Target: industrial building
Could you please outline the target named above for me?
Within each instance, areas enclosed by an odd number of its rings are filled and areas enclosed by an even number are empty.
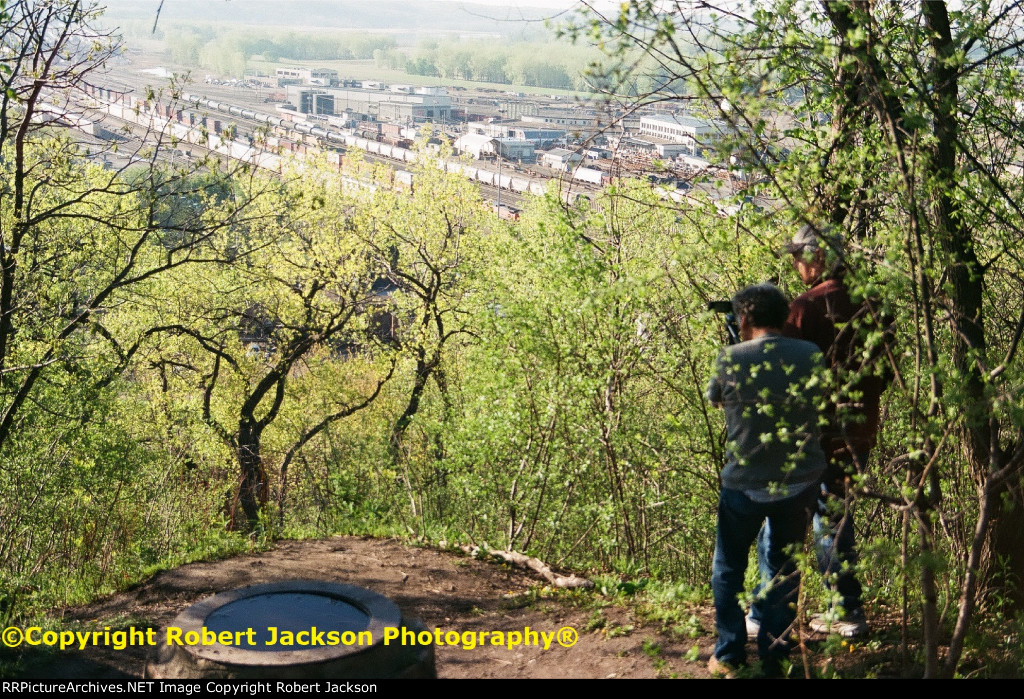
[[[628,152],[632,151],[652,154],[662,158],[674,158],[678,156],[694,156],[694,143],[680,143],[674,140],[649,136],[645,137],[636,137],[624,136],[610,140],[615,142],[617,150]]]
[[[676,143],[685,147],[678,153],[700,156],[705,149],[713,148],[716,143],[733,130],[724,122],[670,114],[655,114],[640,117],[640,136],[652,137],[651,143],[660,144]],[[677,149],[666,148],[662,150],[673,151]],[[669,155],[666,151],[663,155]]]
[[[467,133],[479,134],[499,138],[510,138],[522,141],[530,141],[536,149],[554,142],[564,142],[566,132],[561,130],[538,128],[532,125],[524,125],[519,123],[497,121],[499,122],[471,122],[467,124]]]
[[[277,68],[276,75],[278,86],[297,85],[309,85],[332,86],[338,84],[339,76],[337,70],[322,68]]]
[[[476,160],[488,155],[493,156],[496,152],[496,138],[478,133],[470,133],[461,136],[455,141],[454,146],[457,151],[461,153],[466,153],[470,155]]]
[[[533,162],[535,159],[535,147],[532,141],[509,137],[496,139],[501,157],[511,160],[517,160],[521,162]]]
[[[560,171],[566,171],[574,164],[581,162],[583,158],[580,154],[563,148],[556,148],[542,154],[541,159],[541,165]]]
[[[304,114],[321,115],[330,116],[335,115],[334,102],[334,97],[322,90],[303,90],[298,93],[298,111]]]
[[[354,113],[367,115],[375,120],[402,123],[421,121],[443,121],[451,119],[451,99],[445,94],[410,94],[380,90],[371,90],[351,88],[323,88],[315,91],[319,95],[327,95],[332,99],[334,112]],[[303,110],[303,92],[311,92],[297,86],[291,85],[286,88],[289,102],[298,105],[303,113],[318,113]],[[316,104],[307,97],[306,104],[311,108]]]
[[[521,122],[533,124],[551,124],[570,127],[592,127],[597,125],[597,115],[593,112],[581,112],[550,108],[548,109],[540,109],[534,114],[525,114],[520,117]]]
[[[457,151],[471,155],[475,159],[493,157],[497,154],[508,160],[524,162],[533,162],[535,158],[535,149],[532,142],[511,138],[499,138],[476,133],[463,134],[456,140],[454,146]]]

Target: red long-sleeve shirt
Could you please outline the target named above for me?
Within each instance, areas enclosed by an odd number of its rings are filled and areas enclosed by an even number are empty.
[[[830,278],[816,284],[792,301],[788,318],[783,330],[785,335],[815,343],[825,355],[827,365],[832,369],[839,387],[838,398],[831,407],[830,427],[823,430],[822,445],[827,455],[835,455],[847,449],[856,454],[864,454],[874,446],[879,425],[880,399],[886,382],[872,360],[878,353],[866,349],[864,341],[866,330],[874,321],[866,306],[853,302],[841,278]]]

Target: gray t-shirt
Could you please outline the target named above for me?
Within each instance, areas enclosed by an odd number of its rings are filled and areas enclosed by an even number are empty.
[[[795,495],[800,486],[816,480],[825,469],[826,460],[819,441],[819,421],[823,399],[821,381],[822,356],[818,347],[810,342],[772,334],[723,348],[716,361],[715,373],[708,386],[707,397],[710,402],[724,408],[727,428],[726,463],[721,475],[723,488],[739,490],[763,490],[785,496]]]

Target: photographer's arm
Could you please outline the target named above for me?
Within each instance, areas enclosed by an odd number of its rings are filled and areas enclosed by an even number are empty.
[[[705,395],[710,404],[716,407],[721,407],[723,400],[723,388],[721,380],[721,369],[724,358],[723,353],[720,351],[715,363],[715,372],[709,382]]]

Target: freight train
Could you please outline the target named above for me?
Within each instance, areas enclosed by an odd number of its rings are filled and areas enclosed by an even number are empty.
[[[415,163],[419,156],[404,139],[393,143],[386,142],[378,133],[376,139],[362,131],[332,128],[321,121],[309,121],[307,116],[290,110],[281,110],[275,115],[186,93],[182,95],[181,106],[169,106],[156,102],[140,100],[130,93],[116,91],[88,84],[85,89],[87,93],[112,105],[119,104],[121,108],[147,112],[187,126],[205,126],[210,134],[221,134],[225,127],[221,120],[200,114],[197,110],[211,110],[265,124],[289,135],[296,142],[278,144],[285,150],[301,155],[307,154],[307,137],[317,153],[323,145],[329,163],[337,167],[341,166],[340,152],[331,149],[353,148],[400,163]],[[440,159],[437,166],[448,172],[456,173],[489,186],[520,194],[544,195],[551,180],[541,177],[532,177],[517,173],[500,172],[458,159]],[[579,199],[590,199],[591,194],[562,187],[562,199],[571,203]],[[414,187],[413,174],[403,170],[402,183],[406,188]],[[574,180],[595,184],[586,176],[595,171],[587,170]]]

